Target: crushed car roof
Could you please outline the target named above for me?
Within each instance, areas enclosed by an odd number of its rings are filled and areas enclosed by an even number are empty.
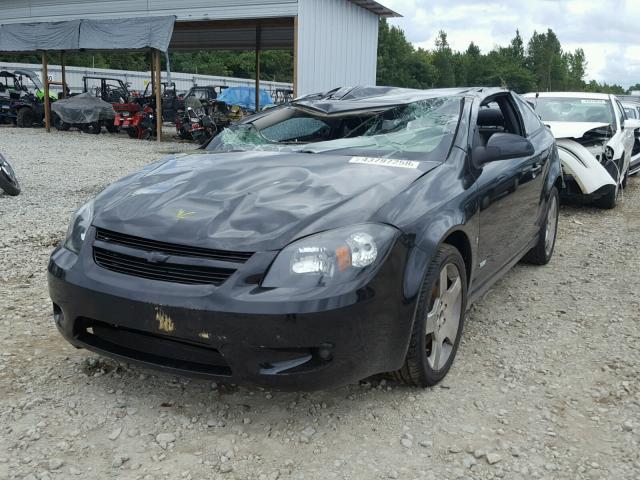
[[[332,113],[383,108],[407,104],[427,99],[449,96],[480,96],[484,97],[494,93],[502,92],[507,90],[498,88],[466,87],[422,90],[393,87],[376,87],[359,86],[355,87],[347,87],[335,89],[328,92],[308,95],[294,100],[292,105],[321,111],[328,114]]]

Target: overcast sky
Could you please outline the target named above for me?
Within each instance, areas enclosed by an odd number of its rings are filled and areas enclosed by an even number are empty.
[[[517,1],[495,0],[478,1],[464,0],[380,0],[381,3],[401,14],[404,18],[392,19],[391,23],[400,27],[404,30],[408,40],[418,46],[433,49],[436,35],[441,28],[447,32],[450,44],[456,50],[465,50],[472,40],[486,53],[496,45],[506,46],[518,28],[527,44],[533,31],[543,32],[551,27],[558,36],[564,50],[570,51],[583,47],[588,61],[587,78],[619,84],[626,87],[640,82],[640,0],[527,0]]]

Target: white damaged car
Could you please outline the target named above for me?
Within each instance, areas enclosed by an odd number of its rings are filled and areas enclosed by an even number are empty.
[[[614,208],[617,202],[620,189],[626,186],[634,143],[634,130],[640,127],[640,120],[628,119],[619,99],[615,96],[610,94],[562,92],[543,92],[523,95],[534,108],[543,121],[552,131],[557,141],[558,150],[564,173],[566,188],[563,194],[568,197],[588,197],[597,205],[603,208]]]
[[[630,161],[629,175],[632,175],[640,173],[640,127],[634,131],[635,140]],[[640,102],[623,101],[622,104],[628,119],[633,119],[640,120]]]

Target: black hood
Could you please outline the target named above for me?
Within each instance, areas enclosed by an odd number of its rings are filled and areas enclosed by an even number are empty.
[[[115,231],[162,241],[211,248],[241,251],[263,251],[280,249],[296,238],[327,229],[367,221],[378,209],[426,172],[438,166],[437,162],[416,162],[408,168],[371,164],[380,160],[322,154],[265,152],[202,153],[177,156],[153,165],[110,186],[96,198],[93,225]]]

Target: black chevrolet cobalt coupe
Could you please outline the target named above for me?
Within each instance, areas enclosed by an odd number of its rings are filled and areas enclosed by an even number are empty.
[[[461,338],[466,307],[520,260],[542,265],[551,260],[556,234],[561,170],[553,136],[523,99],[506,90],[481,88],[420,91],[382,87],[356,87],[305,97],[250,117],[220,133],[203,151],[166,158],[113,184],[75,213],[63,245],[54,250],[47,270],[56,326],[70,343],[123,361],[218,380],[288,389],[311,389],[342,385],[381,372],[392,372],[401,381],[422,387],[437,384],[450,370]]]

